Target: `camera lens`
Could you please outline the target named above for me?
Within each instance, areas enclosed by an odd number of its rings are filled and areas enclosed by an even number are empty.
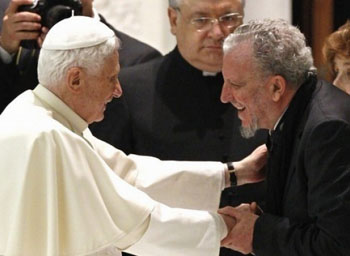
[[[81,0],[34,0],[33,5],[24,5],[19,7],[18,10],[20,12],[25,11],[37,13],[41,16],[41,24],[46,27],[50,29],[55,24],[63,19],[68,18],[72,16],[74,11],[74,15],[82,15],[82,5]],[[21,45],[22,47],[31,49],[35,48],[39,48],[37,44],[36,40],[22,40]]]
[[[44,20],[43,21],[43,25],[49,28],[49,29],[58,22],[66,18],[68,18],[72,16],[73,10],[70,6],[57,5],[48,10],[48,12],[47,12]]]

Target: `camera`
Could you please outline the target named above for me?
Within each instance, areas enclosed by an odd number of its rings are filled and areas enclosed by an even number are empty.
[[[29,5],[23,5],[18,8],[18,12],[22,12],[24,11],[36,13],[41,16],[41,24],[49,29],[58,22],[64,19],[69,17],[78,15],[82,15],[82,5],[81,0],[34,0],[33,4]],[[36,40],[21,40],[21,46],[25,48],[34,49],[39,47]]]

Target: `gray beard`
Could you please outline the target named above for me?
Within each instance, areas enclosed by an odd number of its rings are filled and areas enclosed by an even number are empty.
[[[240,132],[242,137],[247,139],[252,137],[257,133],[255,132],[259,129],[258,125],[258,121],[256,117],[255,116],[252,120],[252,123],[247,127],[240,126]]]

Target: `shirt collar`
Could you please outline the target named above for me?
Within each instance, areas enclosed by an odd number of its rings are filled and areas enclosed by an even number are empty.
[[[64,125],[69,129],[78,134],[82,135],[83,131],[88,127],[88,123],[84,120],[67,105],[59,98],[53,93],[49,90],[43,86],[39,84],[32,92],[40,99],[52,108],[52,110],[62,117],[66,122],[60,122]]]
[[[269,134],[271,135],[271,132],[276,130],[278,125],[279,125],[279,124],[281,120],[288,108],[288,105],[286,108],[282,113],[276,122],[273,128],[273,130],[269,130]]]

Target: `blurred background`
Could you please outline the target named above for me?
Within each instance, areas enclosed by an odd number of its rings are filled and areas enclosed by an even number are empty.
[[[321,50],[325,37],[344,23],[350,16],[350,0],[246,0],[245,17],[244,21],[256,18],[282,18],[299,27],[306,37],[309,44],[312,48],[316,66],[321,77],[327,78],[326,69],[323,63]],[[169,26],[167,18],[167,14],[168,0],[94,0],[94,6],[114,27],[134,37],[151,45],[159,50],[164,54],[170,51],[175,46],[175,40],[169,31]],[[3,15],[9,0],[0,0],[0,27]]]
[[[166,0],[95,0],[94,5],[105,18],[117,28],[124,32],[137,38],[153,46],[158,49],[163,53],[166,53],[173,49],[175,43],[175,39],[171,34],[167,15],[168,1]],[[245,21],[254,18],[261,18],[265,17],[278,18],[283,18],[291,21],[292,16],[291,7],[291,0],[246,0],[245,16]],[[264,1],[264,5],[260,3]]]

